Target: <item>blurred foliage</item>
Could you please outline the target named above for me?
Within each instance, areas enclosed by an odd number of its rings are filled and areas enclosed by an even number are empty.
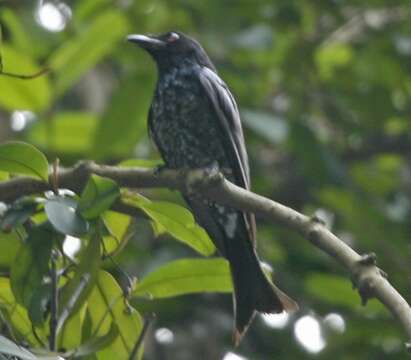
[[[83,158],[111,164],[125,161],[124,166],[156,166],[159,157],[147,138],[146,117],[155,82],[155,66],[146,54],[124,40],[127,34],[181,30],[197,38],[204,46],[237,99],[242,113],[255,191],[309,214],[320,208],[335,232],[360,252],[376,251],[380,265],[403,295],[411,300],[410,260],[411,256],[411,99],[411,6],[408,1],[304,0],[209,1],[175,0],[104,0],[42,1],[0,0],[1,60],[3,72],[30,75],[48,66],[52,71],[29,81],[0,75],[0,142],[14,141],[0,147],[0,180],[8,179],[10,173],[45,178],[47,167],[57,156],[66,167]],[[93,176],[82,195],[64,192],[21,199],[7,206],[0,220],[0,330],[0,349],[8,354],[30,359],[48,355],[38,349],[46,349],[50,330],[50,270],[54,262],[59,270],[59,297],[57,349],[69,358],[102,359],[126,359],[141,334],[143,318],[155,311],[157,318],[146,337],[144,348],[145,359],[221,359],[231,347],[232,310],[230,297],[224,294],[232,289],[224,260],[197,258],[214,252],[209,239],[195,223],[177,193],[164,190],[145,190],[138,194],[126,194],[109,180]],[[283,329],[270,328],[258,317],[238,350],[231,350],[250,359],[404,359],[403,334],[388,312],[373,300],[364,308],[341,268],[292,232],[258,219],[260,256],[275,267],[275,280],[300,303],[301,311],[291,317]],[[294,322],[307,313],[318,320],[327,346],[315,355],[302,347],[293,335]],[[147,215],[137,220],[107,209],[120,195]],[[65,24],[60,31],[47,31],[40,8],[51,5]],[[330,331],[324,319],[332,311],[344,316],[345,332]],[[67,235],[81,237],[81,248],[73,254],[64,249]],[[172,343],[157,336],[161,328],[169,328],[175,334]],[[29,346],[30,353],[7,341]]]

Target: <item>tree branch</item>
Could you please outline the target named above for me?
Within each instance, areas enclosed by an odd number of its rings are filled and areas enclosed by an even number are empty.
[[[163,170],[159,172],[153,169],[133,168],[125,168],[100,165],[90,162],[82,162],[72,168],[59,170],[59,183],[61,188],[66,188],[79,193],[92,173],[113,179],[122,187],[133,188],[149,188],[164,187],[184,191],[196,191],[211,199],[223,204],[262,216],[273,222],[281,224],[296,231],[312,244],[335,259],[339,263],[350,273],[353,282],[360,294],[364,304],[372,297],[377,298],[394,316],[401,325],[408,338],[407,349],[411,349],[411,309],[408,303],[388,281],[384,273],[376,266],[375,255],[360,255],[327,229],[319,219],[307,216],[274,201],[246,190],[228,181],[219,173],[210,173],[206,170]],[[49,184],[30,178],[16,178],[11,180],[0,183],[0,201],[11,202],[22,196],[43,192],[51,188]]]

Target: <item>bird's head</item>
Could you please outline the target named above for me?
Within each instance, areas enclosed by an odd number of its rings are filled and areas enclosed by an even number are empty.
[[[148,52],[156,62],[160,72],[166,71],[170,69],[186,63],[190,63],[208,67],[214,71],[215,69],[206,53],[200,44],[192,38],[180,32],[169,32],[159,35],[146,35],[134,34],[127,37],[128,41],[135,43]]]

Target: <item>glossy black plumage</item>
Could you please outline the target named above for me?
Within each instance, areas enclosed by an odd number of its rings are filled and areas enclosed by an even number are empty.
[[[128,39],[136,43],[149,52],[157,64],[159,76],[149,115],[149,131],[168,168],[202,168],[217,164],[227,179],[246,189],[250,188],[249,166],[240,118],[236,102],[226,85],[219,77],[213,65],[203,49],[196,41],[181,33],[169,33],[158,36],[131,35]],[[256,237],[255,220],[253,216],[199,197],[185,194],[185,199],[191,208],[196,219],[207,231],[221,254],[229,261],[235,290],[234,305],[236,320],[235,341],[237,344],[257,311],[269,313],[297,309],[297,304],[271,283],[263,273],[255,249]]]

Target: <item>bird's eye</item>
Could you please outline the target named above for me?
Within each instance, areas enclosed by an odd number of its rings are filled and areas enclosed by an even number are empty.
[[[167,34],[167,38],[166,39],[167,43],[172,43],[178,40],[180,37],[177,33],[173,32],[171,32]]]

